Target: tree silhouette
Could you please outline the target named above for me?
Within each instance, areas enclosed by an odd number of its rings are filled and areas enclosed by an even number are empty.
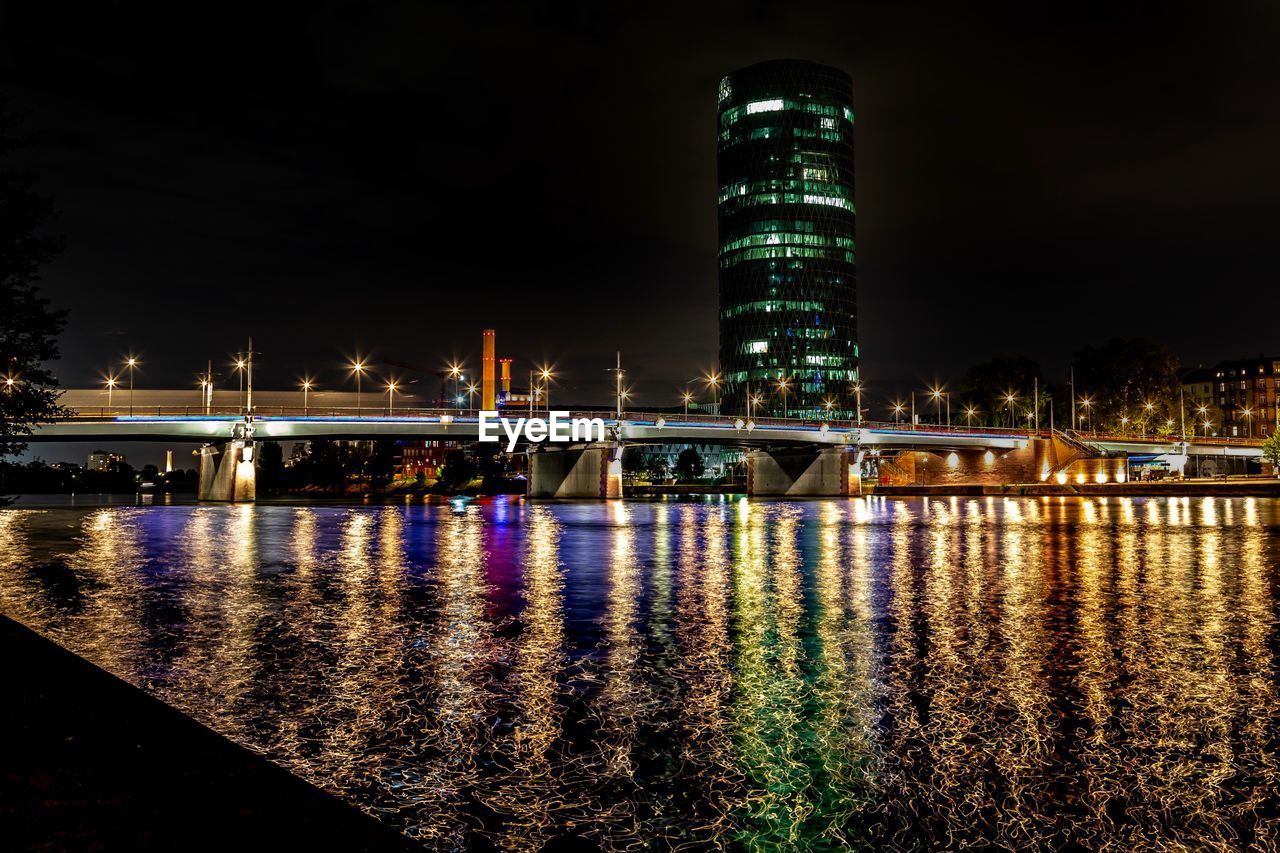
[[[47,300],[39,296],[36,286],[41,266],[53,260],[62,247],[61,239],[40,233],[52,210],[51,202],[34,191],[35,175],[0,167],[0,457],[25,451],[24,437],[31,434],[34,427],[57,417],[64,412],[58,404],[57,380],[46,364],[58,358],[57,337],[65,327],[66,311],[52,310]],[[0,158],[9,154],[22,144],[14,133],[14,117],[0,101]]]

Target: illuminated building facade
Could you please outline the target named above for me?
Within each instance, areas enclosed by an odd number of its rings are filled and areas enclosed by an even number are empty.
[[[109,472],[126,461],[125,455],[103,450],[96,450],[88,454],[86,470],[98,472]]]
[[[420,473],[427,480],[436,480],[447,459],[448,452],[458,446],[453,442],[430,440],[417,440],[413,441],[396,441],[395,465],[399,477],[406,479],[415,479]]]
[[[1221,362],[1214,370],[1215,401],[1222,418],[1221,435],[1233,437],[1264,437],[1270,435],[1280,424],[1280,357],[1268,357],[1260,355],[1255,359],[1245,359]]]
[[[725,385],[721,411],[727,414],[746,413],[748,393],[762,400],[753,410],[760,417],[786,413],[795,418],[855,417],[853,384],[858,379],[852,83],[844,71],[807,61],[783,60],[762,63],[730,73],[719,82],[718,176],[720,363]]]

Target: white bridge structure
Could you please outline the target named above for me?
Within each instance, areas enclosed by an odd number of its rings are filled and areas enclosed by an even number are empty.
[[[923,426],[881,422],[813,421],[654,412],[571,411],[571,418],[598,418],[605,424],[605,441],[523,443],[529,458],[529,496],[552,498],[616,498],[622,496],[621,451],[628,445],[685,444],[738,446],[746,451],[749,494],[764,496],[839,496],[859,493],[864,473],[871,469],[882,483],[939,485],[1056,482],[1061,484],[1122,481],[1129,476],[1131,459],[1181,473],[1192,459],[1218,473],[1261,455],[1260,441],[1240,439],[1083,435],[1052,430]],[[37,428],[27,441],[112,443],[134,441],[200,444],[200,500],[249,501],[256,499],[255,445],[261,441],[354,440],[390,439],[477,442],[480,421],[475,411],[444,409],[264,405],[247,412],[241,406],[173,406],[149,401],[183,392],[147,392],[148,403],[129,407],[96,405],[101,391],[68,391],[62,398],[71,415]],[[513,408],[503,414],[547,418],[548,412]],[[259,398],[294,398],[296,393],[258,394]]]

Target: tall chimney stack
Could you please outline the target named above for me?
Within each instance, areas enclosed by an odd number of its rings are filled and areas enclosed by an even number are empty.
[[[504,401],[509,399],[511,387],[511,367],[513,360],[510,358],[499,359],[500,367],[500,386],[501,396]]]
[[[486,328],[483,332],[482,382],[482,409],[491,411],[496,409],[495,356],[495,330]]]

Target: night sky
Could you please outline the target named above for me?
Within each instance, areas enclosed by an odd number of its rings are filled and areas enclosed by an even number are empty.
[[[1028,354],[1063,373],[1073,350],[1118,335],[1162,338],[1190,365],[1279,350],[1274,332],[1280,301],[1280,22],[1275,4],[1054,4],[1052,14],[1023,6],[757,3],[585,4],[330,5],[303,15],[252,4],[45,3],[12,4],[0,19],[4,88],[34,144],[17,157],[55,201],[67,250],[45,275],[46,294],[72,311],[59,368],[67,386],[87,386],[130,349],[145,358],[139,386],[189,387],[208,357],[221,364],[253,334],[261,386],[285,387],[306,369],[334,388],[343,357],[359,351],[402,378],[436,370],[456,355],[477,369],[481,328],[497,328],[500,355],[557,363],[565,402],[600,400],[618,347],[645,403],[673,405],[677,389],[713,364],[716,352],[715,83],[727,70],[774,57],[812,58],[850,71],[855,85],[860,337],[868,385],[957,377],[966,364],[1002,353]]]

